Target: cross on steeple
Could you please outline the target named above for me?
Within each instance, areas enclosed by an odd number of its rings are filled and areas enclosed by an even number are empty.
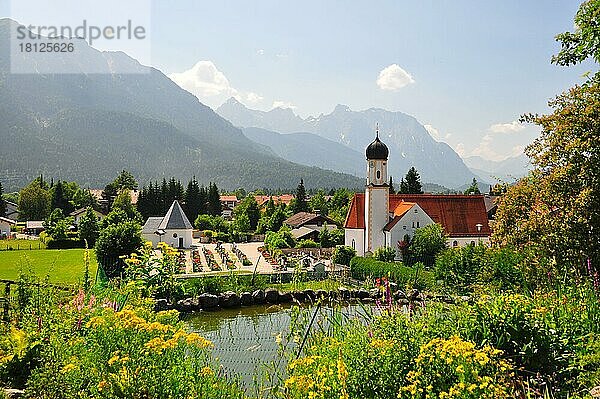
[[[377,121],[376,126],[376,138],[378,138],[379,132],[379,125]]]

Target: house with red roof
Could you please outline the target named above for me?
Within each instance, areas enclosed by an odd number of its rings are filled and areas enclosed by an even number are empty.
[[[387,173],[388,147],[380,141],[377,133],[376,139],[366,148],[367,170],[367,177],[365,193],[357,193],[353,198],[345,222],[345,244],[354,248],[358,255],[364,255],[382,247],[394,248],[399,259],[403,243],[410,240],[417,229],[435,223],[440,224],[448,236],[448,245],[453,247],[482,242],[488,242],[491,233],[488,221],[488,216],[483,195],[443,195],[421,194],[389,194],[389,189]]]

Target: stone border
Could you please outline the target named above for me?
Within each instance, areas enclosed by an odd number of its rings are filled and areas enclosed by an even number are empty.
[[[228,309],[267,304],[271,305],[293,303],[301,304],[306,303],[311,304],[319,300],[337,301],[335,300],[356,301],[371,303],[382,299],[384,293],[378,289],[372,289],[368,291],[364,289],[349,289],[342,287],[336,290],[314,290],[308,289],[300,291],[282,292],[274,288],[262,289],[238,294],[232,291],[228,291],[218,295],[205,293],[195,297],[190,297],[179,300],[175,303],[171,303],[164,299],[155,299],[155,311],[162,311],[174,309],[182,313],[191,313],[206,310],[214,311],[221,309]],[[407,293],[400,290],[394,291],[392,295],[396,304],[405,305],[412,303],[421,303],[427,300],[434,300],[449,303],[455,303],[452,297],[437,295],[425,295],[414,289]],[[461,298],[466,301],[471,298]]]

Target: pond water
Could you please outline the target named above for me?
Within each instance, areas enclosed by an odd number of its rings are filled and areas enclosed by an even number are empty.
[[[265,374],[273,374],[275,370],[283,372],[286,366],[286,356],[281,356],[281,345],[277,344],[280,337],[287,354],[295,354],[309,325],[311,331],[327,328],[334,314],[341,320],[352,318],[368,319],[373,308],[354,304],[347,304],[335,309],[329,306],[300,308],[300,319],[305,321],[299,329],[295,344],[293,339],[286,340],[292,321],[292,306],[257,306],[228,310],[222,310],[211,312],[202,312],[186,316],[185,320],[192,330],[202,335],[214,343],[213,355],[217,358],[226,373],[239,375],[243,384],[249,389],[254,387],[255,378],[264,381]]]

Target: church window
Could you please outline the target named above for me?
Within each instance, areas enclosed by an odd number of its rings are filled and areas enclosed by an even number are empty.
[[[351,244],[352,248],[355,249],[356,245],[355,239],[352,239]]]
[[[456,241],[453,241],[453,247],[457,247],[458,245],[458,241],[454,240]]]
[[[378,169],[376,175],[378,180],[379,179],[381,178],[381,173]]]
[[[412,224],[412,228],[415,228],[415,223],[413,220]]]
[[[418,220],[416,223],[416,227],[419,228],[420,227],[420,223]]]
[[[406,230],[407,228],[407,227],[405,224],[403,227],[403,230]]]

